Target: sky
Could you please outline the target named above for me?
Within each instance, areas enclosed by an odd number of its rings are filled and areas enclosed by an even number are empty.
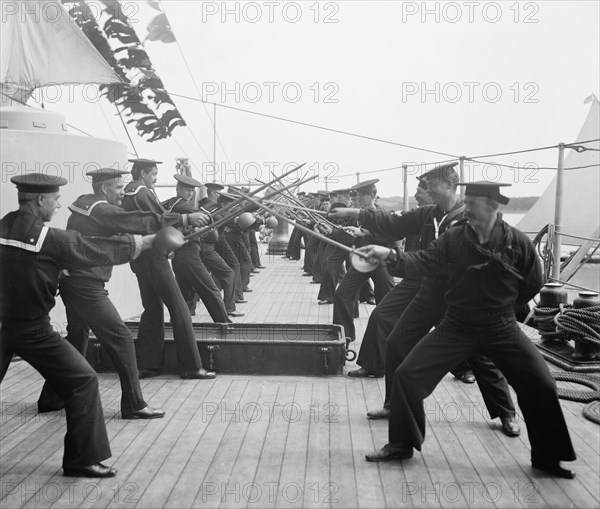
[[[426,163],[552,146],[575,140],[590,108],[583,100],[593,94],[600,97],[600,3],[595,1],[405,2],[394,1],[208,2],[167,0],[161,2],[178,43],[147,42],[146,48],[154,65],[189,127],[176,129],[172,139],[148,144],[130,131],[138,155],[164,160],[159,178],[171,182],[177,156],[189,158],[194,176],[202,181],[245,182],[253,178],[268,180],[272,169],[276,174],[304,162],[303,174],[316,179],[302,186],[305,191],[342,188],[377,177],[380,197],[403,195],[403,164],[409,165],[408,192],[413,195],[417,182],[414,177],[430,167]],[[492,180],[511,183],[507,196],[540,196],[556,172],[536,168],[557,166],[558,150],[554,149],[487,158],[465,163],[467,180]],[[65,113],[70,124],[94,135],[123,141],[133,150],[111,104],[103,100],[64,100],[45,106]],[[139,4],[122,1],[137,31],[144,28],[144,12]],[[215,151],[213,135],[214,106],[217,102]],[[514,168],[500,168],[492,163],[503,163]],[[263,115],[293,120],[288,122]],[[212,162],[216,155],[216,176]]]

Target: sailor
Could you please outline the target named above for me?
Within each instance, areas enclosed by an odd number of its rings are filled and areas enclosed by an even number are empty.
[[[246,238],[246,231],[242,226],[237,223],[237,216],[234,221],[228,223],[224,228],[224,235],[226,240],[238,261],[240,268],[240,274],[243,293],[247,293],[252,291],[249,287],[250,275],[252,268],[252,262],[249,250],[249,242]],[[238,199],[234,194],[220,192],[221,203],[227,203]]]
[[[410,350],[443,316],[446,307],[443,297],[448,285],[447,278],[434,274],[428,274],[423,278],[419,291],[407,307],[401,311],[401,315],[391,332],[385,339],[377,338],[381,342],[381,346],[365,350],[365,355],[359,357],[358,363],[369,372],[378,366],[370,362],[382,359],[375,354],[385,348],[385,371],[386,395],[383,409],[367,412],[370,419],[381,419],[390,417],[391,391],[394,371]],[[435,205],[424,206],[402,215],[394,214],[385,214],[376,210],[362,209],[359,214],[359,222],[371,231],[382,232],[400,239],[410,234],[419,234],[424,247],[459,220],[464,212],[465,206],[456,193],[456,187],[459,180],[455,167],[457,162],[438,166],[422,175],[427,187],[428,193]],[[520,430],[515,415],[515,410],[505,377],[489,360],[482,356],[476,356],[470,360],[490,416],[500,418],[503,432],[509,436],[519,436]]]
[[[112,274],[112,265],[70,271],[68,276],[62,277],[59,284],[60,294],[66,309],[67,323],[67,339],[84,357],[88,346],[90,328],[111,360],[119,376],[122,391],[121,404],[121,416],[125,419],[150,419],[164,416],[164,411],[150,408],[144,400],[138,377],[138,370],[133,336],[109,298],[105,286]],[[123,176],[129,172],[112,168],[101,168],[87,172],[92,181],[93,193],[80,196],[69,207],[71,214],[66,225],[69,230],[75,230],[86,236],[109,236],[122,233],[152,234],[165,226],[176,226],[182,224],[181,214],[163,214],[147,211],[126,212],[121,206],[125,187]],[[43,412],[62,409],[65,405],[46,382],[38,400],[38,411]]]
[[[217,323],[227,323],[231,321],[228,317],[220,291],[215,284],[209,272],[201,259],[201,242],[200,237],[196,237],[175,251],[172,261],[172,267],[182,294],[187,302],[194,298],[194,291],[199,296],[205,306],[213,321]],[[196,188],[202,185],[199,181],[189,176],[177,174],[173,176],[177,182],[176,189],[177,195],[161,204],[167,211],[182,214],[190,214],[198,211],[193,207],[193,199]],[[187,234],[192,233],[192,229],[188,226],[183,232]]]
[[[344,276],[345,272],[344,263],[348,257],[347,252],[333,244],[321,242],[319,246],[319,254],[322,270],[322,280],[317,298],[319,305],[326,305],[333,304],[334,300],[334,296],[338,283]],[[318,232],[335,240],[342,230],[342,236],[352,237],[352,235],[343,233],[343,227],[348,226],[349,222],[345,219],[333,218],[329,220],[334,226],[324,223],[318,223],[315,227]],[[341,202],[335,202],[323,209],[328,211],[340,207],[344,207],[345,203]],[[328,203],[326,198],[320,204]],[[350,246],[351,240],[346,241]]]
[[[420,289],[422,277],[405,277],[395,286],[385,296],[377,305],[369,317],[362,340],[357,362],[361,367],[353,372],[351,376],[372,376],[376,377],[385,375],[385,340],[405,309],[410,303]],[[426,191],[427,186],[424,179],[418,179],[419,183],[414,197],[418,207],[431,204],[431,199]],[[421,247],[419,234],[406,236],[404,250],[408,252],[417,250]]]
[[[217,246],[219,245],[220,237],[217,230],[212,230],[202,237],[201,246],[201,257],[204,264],[211,274],[217,287],[223,290],[223,299],[227,315],[233,317],[239,317],[244,316],[244,313],[238,312],[236,306],[235,281],[235,273],[233,268],[229,266],[219,253]],[[200,201],[200,209],[208,213],[212,212],[218,208],[217,203],[210,198],[205,198]],[[231,256],[234,260],[235,257],[231,251]],[[230,251],[228,244],[224,242],[226,244]]]
[[[164,336],[164,304],[168,308],[173,328],[173,332],[181,379],[206,379],[215,378],[215,373],[207,371],[203,368],[195,338],[190,312],[178,286],[166,256],[155,250],[150,250],[131,263],[131,267],[137,278],[144,310],[141,316],[136,345],[140,379],[158,375],[162,367]],[[134,159],[131,173],[134,180],[126,185],[122,208],[129,211],[150,211],[163,215],[165,211],[154,191],[160,162],[147,159]],[[208,223],[209,219],[208,215],[197,213],[181,215],[183,224],[199,227]]]
[[[241,273],[240,264],[234,252],[225,237],[225,230],[226,226],[223,225],[218,228],[218,239],[215,245],[217,252],[226,263],[234,271],[234,286],[235,304],[241,304],[248,303],[244,297]],[[217,207],[222,208],[226,206],[237,198],[222,191],[218,193]]]
[[[375,299],[377,303],[381,301],[394,285],[393,277],[389,275],[385,266],[381,265],[369,272],[361,272],[350,266],[341,281],[334,293],[333,323],[343,325],[346,336],[354,341],[356,337],[354,323],[354,317],[360,289],[372,279],[374,283]],[[355,185],[350,189],[357,191],[360,207],[375,209],[374,201],[377,194],[376,185],[380,179],[371,179]],[[357,227],[351,227],[346,229],[356,235],[355,247],[359,247],[375,243],[385,245],[392,239],[374,236],[367,230]],[[383,370],[378,375],[383,376]],[[351,371],[349,375],[353,376]]]
[[[224,186],[220,184],[216,183],[205,183],[204,186],[206,190],[207,198],[217,203],[219,197],[219,193],[224,190]]]
[[[264,225],[264,220],[260,217],[256,217],[254,222],[247,229],[248,233],[249,243],[250,248],[249,251],[252,263],[252,273],[258,273],[262,269],[266,268],[262,263],[260,257],[260,250],[256,236],[256,232]]]
[[[85,239],[77,232],[48,227],[44,223],[50,221],[59,204],[59,188],[67,183],[66,179],[35,173],[11,177],[18,190],[19,209],[4,216],[0,222],[0,318],[2,325],[0,332],[0,383],[4,377],[14,353],[31,364],[46,380],[65,403],[67,428],[63,459],[64,476],[89,477],[113,477],[117,470],[100,463],[111,456],[99,392],[97,375],[81,354],[51,327],[49,312],[54,306],[60,270],[75,270],[97,266],[121,264],[137,257],[144,250],[151,248],[153,236],[146,237],[127,235],[104,238],[99,237]]]
[[[560,465],[560,461],[574,461],[576,457],[557,395],[556,384],[541,354],[520,328],[515,317],[515,305],[530,301],[539,291],[543,284],[540,263],[532,244],[526,235],[503,221],[498,205],[508,203],[509,199],[500,193],[500,186],[511,185],[486,182],[465,183],[465,219],[445,232],[426,249],[411,254],[379,246],[368,246],[360,250],[368,256],[388,263],[389,270],[396,275],[437,273],[449,275],[449,289],[445,296],[447,307],[442,322],[411,349],[394,373],[388,445],[366,456],[368,462],[412,458],[414,449],[420,450],[425,437],[426,422],[423,403],[446,373],[456,364],[477,354],[486,355],[501,369],[516,392],[527,425],[533,467],[562,478],[573,478],[576,474]]]
[[[322,269],[320,265],[319,252],[321,242],[315,235],[306,235],[304,267],[304,276],[312,276],[311,284],[320,284],[322,281]],[[308,200],[307,207],[315,210],[319,210],[320,200],[319,202],[317,193],[308,192]],[[316,223],[312,220],[307,220],[301,223],[314,230]]]

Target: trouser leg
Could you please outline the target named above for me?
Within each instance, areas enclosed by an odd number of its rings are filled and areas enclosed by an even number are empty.
[[[423,402],[433,391],[439,382],[450,369],[459,362],[472,354],[477,349],[469,340],[462,337],[459,331],[451,330],[442,323],[434,331],[426,335],[406,356],[403,363],[394,371],[392,389],[389,428],[389,442],[401,444],[420,450],[425,437],[426,421]]]
[[[235,303],[234,280],[234,271],[231,269],[214,249],[202,250],[202,259],[205,265],[215,279],[220,282],[223,292],[223,300],[227,312],[234,312],[236,309]]]
[[[131,263],[131,267],[137,278],[142,303],[144,310],[141,315],[135,346],[137,354],[138,366],[141,370],[146,370],[152,372],[158,372],[162,367],[164,340],[164,305],[152,282],[152,278],[157,276],[152,274],[152,259],[145,259],[145,252],[136,262]]]
[[[162,307],[162,301],[166,305],[169,311],[179,366],[181,371],[195,371],[203,367],[202,365],[193,330],[193,326],[190,314],[167,259],[153,249],[142,254],[150,253],[143,266],[144,278],[144,287],[151,289],[148,300],[152,310],[160,306],[161,325],[161,336],[152,344],[154,350],[148,353],[155,366],[159,361],[162,365],[162,356],[164,344],[164,313]],[[142,321],[149,310],[145,307],[140,324],[140,336],[142,327]],[[140,356],[139,368],[147,368],[142,363],[142,357]],[[149,369],[156,369],[156,367],[150,367]]]
[[[491,360],[484,356],[478,355],[468,359],[468,362],[471,367],[491,418],[515,417],[516,413],[514,403],[511,396],[507,380],[502,373]]]
[[[346,273],[342,279],[334,294],[333,323],[342,325],[345,331],[345,335],[353,340],[356,339],[354,320],[354,309],[357,296],[359,289],[369,277],[368,274],[359,272],[351,267]]]
[[[430,291],[427,287],[422,286],[415,297],[406,308],[386,340],[385,369],[386,396],[384,406],[389,408],[391,401],[391,394],[395,371],[414,347],[431,329],[443,316],[445,309],[445,304],[439,291]]]
[[[67,340],[85,357],[88,341],[88,327],[91,328],[102,347],[111,360],[119,376],[122,394],[121,401],[121,411],[125,416],[148,405],[143,398],[141,387],[139,382],[135,348],[132,334],[123,322],[118,312],[108,297],[108,293],[101,281],[75,277],[62,279],[60,287],[61,296],[67,312],[68,332]],[[52,389],[49,384],[45,383],[38,401],[39,410],[59,409],[64,407],[64,403]]]
[[[234,288],[235,300],[243,300],[244,296],[240,269],[240,265],[238,260],[226,239],[223,233],[219,238],[219,240],[216,245],[217,252],[223,259],[229,267],[233,270],[234,276]]]
[[[375,308],[369,318],[361,344],[357,364],[371,372],[378,375],[385,372],[386,362],[386,340],[395,325],[406,308],[416,295],[421,285],[421,281],[404,279],[389,292]]]
[[[224,303],[220,292],[214,283],[200,256],[200,247],[196,244],[191,246],[184,246],[177,251],[172,263],[177,282],[180,288],[190,286],[198,295],[202,301],[214,322],[221,323],[231,322],[228,318]]]
[[[543,358],[537,349],[520,329],[514,316],[494,327],[488,326],[480,341],[480,352],[489,358],[504,374],[515,391],[525,420],[531,445],[531,456],[533,461],[546,462],[573,461],[576,457],[556,390],[556,383]]]
[[[39,332],[29,335],[22,331],[1,330],[3,351],[12,351],[34,367],[46,380],[52,388],[65,403],[67,429],[64,445],[63,467],[71,467],[92,465],[110,457],[111,453],[99,393],[96,373],[76,349],[48,326],[43,334]]]

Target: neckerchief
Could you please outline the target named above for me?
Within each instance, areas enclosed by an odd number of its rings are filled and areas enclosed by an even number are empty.
[[[480,244],[477,239],[473,244],[475,251],[487,260],[482,263],[469,266],[467,270],[482,270],[492,266],[496,265],[509,272],[520,280],[524,279],[515,268],[513,264],[514,262],[515,254],[512,246],[513,236],[512,232],[508,224],[501,219],[500,213],[498,219],[493,228],[488,245],[490,247],[485,247]],[[477,238],[476,232],[471,228],[473,235]]]

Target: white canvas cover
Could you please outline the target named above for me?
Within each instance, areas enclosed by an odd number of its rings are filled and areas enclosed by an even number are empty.
[[[580,152],[570,149],[565,150],[563,189],[562,226],[561,231],[566,234],[588,237],[596,237],[600,223],[600,142],[596,141],[583,146],[593,149]],[[556,176],[543,194],[518,224],[517,228],[525,232],[539,232],[545,225],[554,223],[554,217],[556,190]],[[591,140],[598,140],[600,136],[600,103],[596,97],[592,96],[590,110],[581,130],[575,141],[580,142]],[[569,238],[563,238],[563,244],[580,245],[582,240]],[[576,167],[585,167],[587,168],[568,170]]]
[[[70,16],[60,2],[52,0],[41,1],[22,0],[2,3],[2,23],[0,53],[0,81],[6,94],[17,89],[31,92],[35,87],[72,83],[81,84],[90,83],[105,84],[122,81],[91,43]]]

